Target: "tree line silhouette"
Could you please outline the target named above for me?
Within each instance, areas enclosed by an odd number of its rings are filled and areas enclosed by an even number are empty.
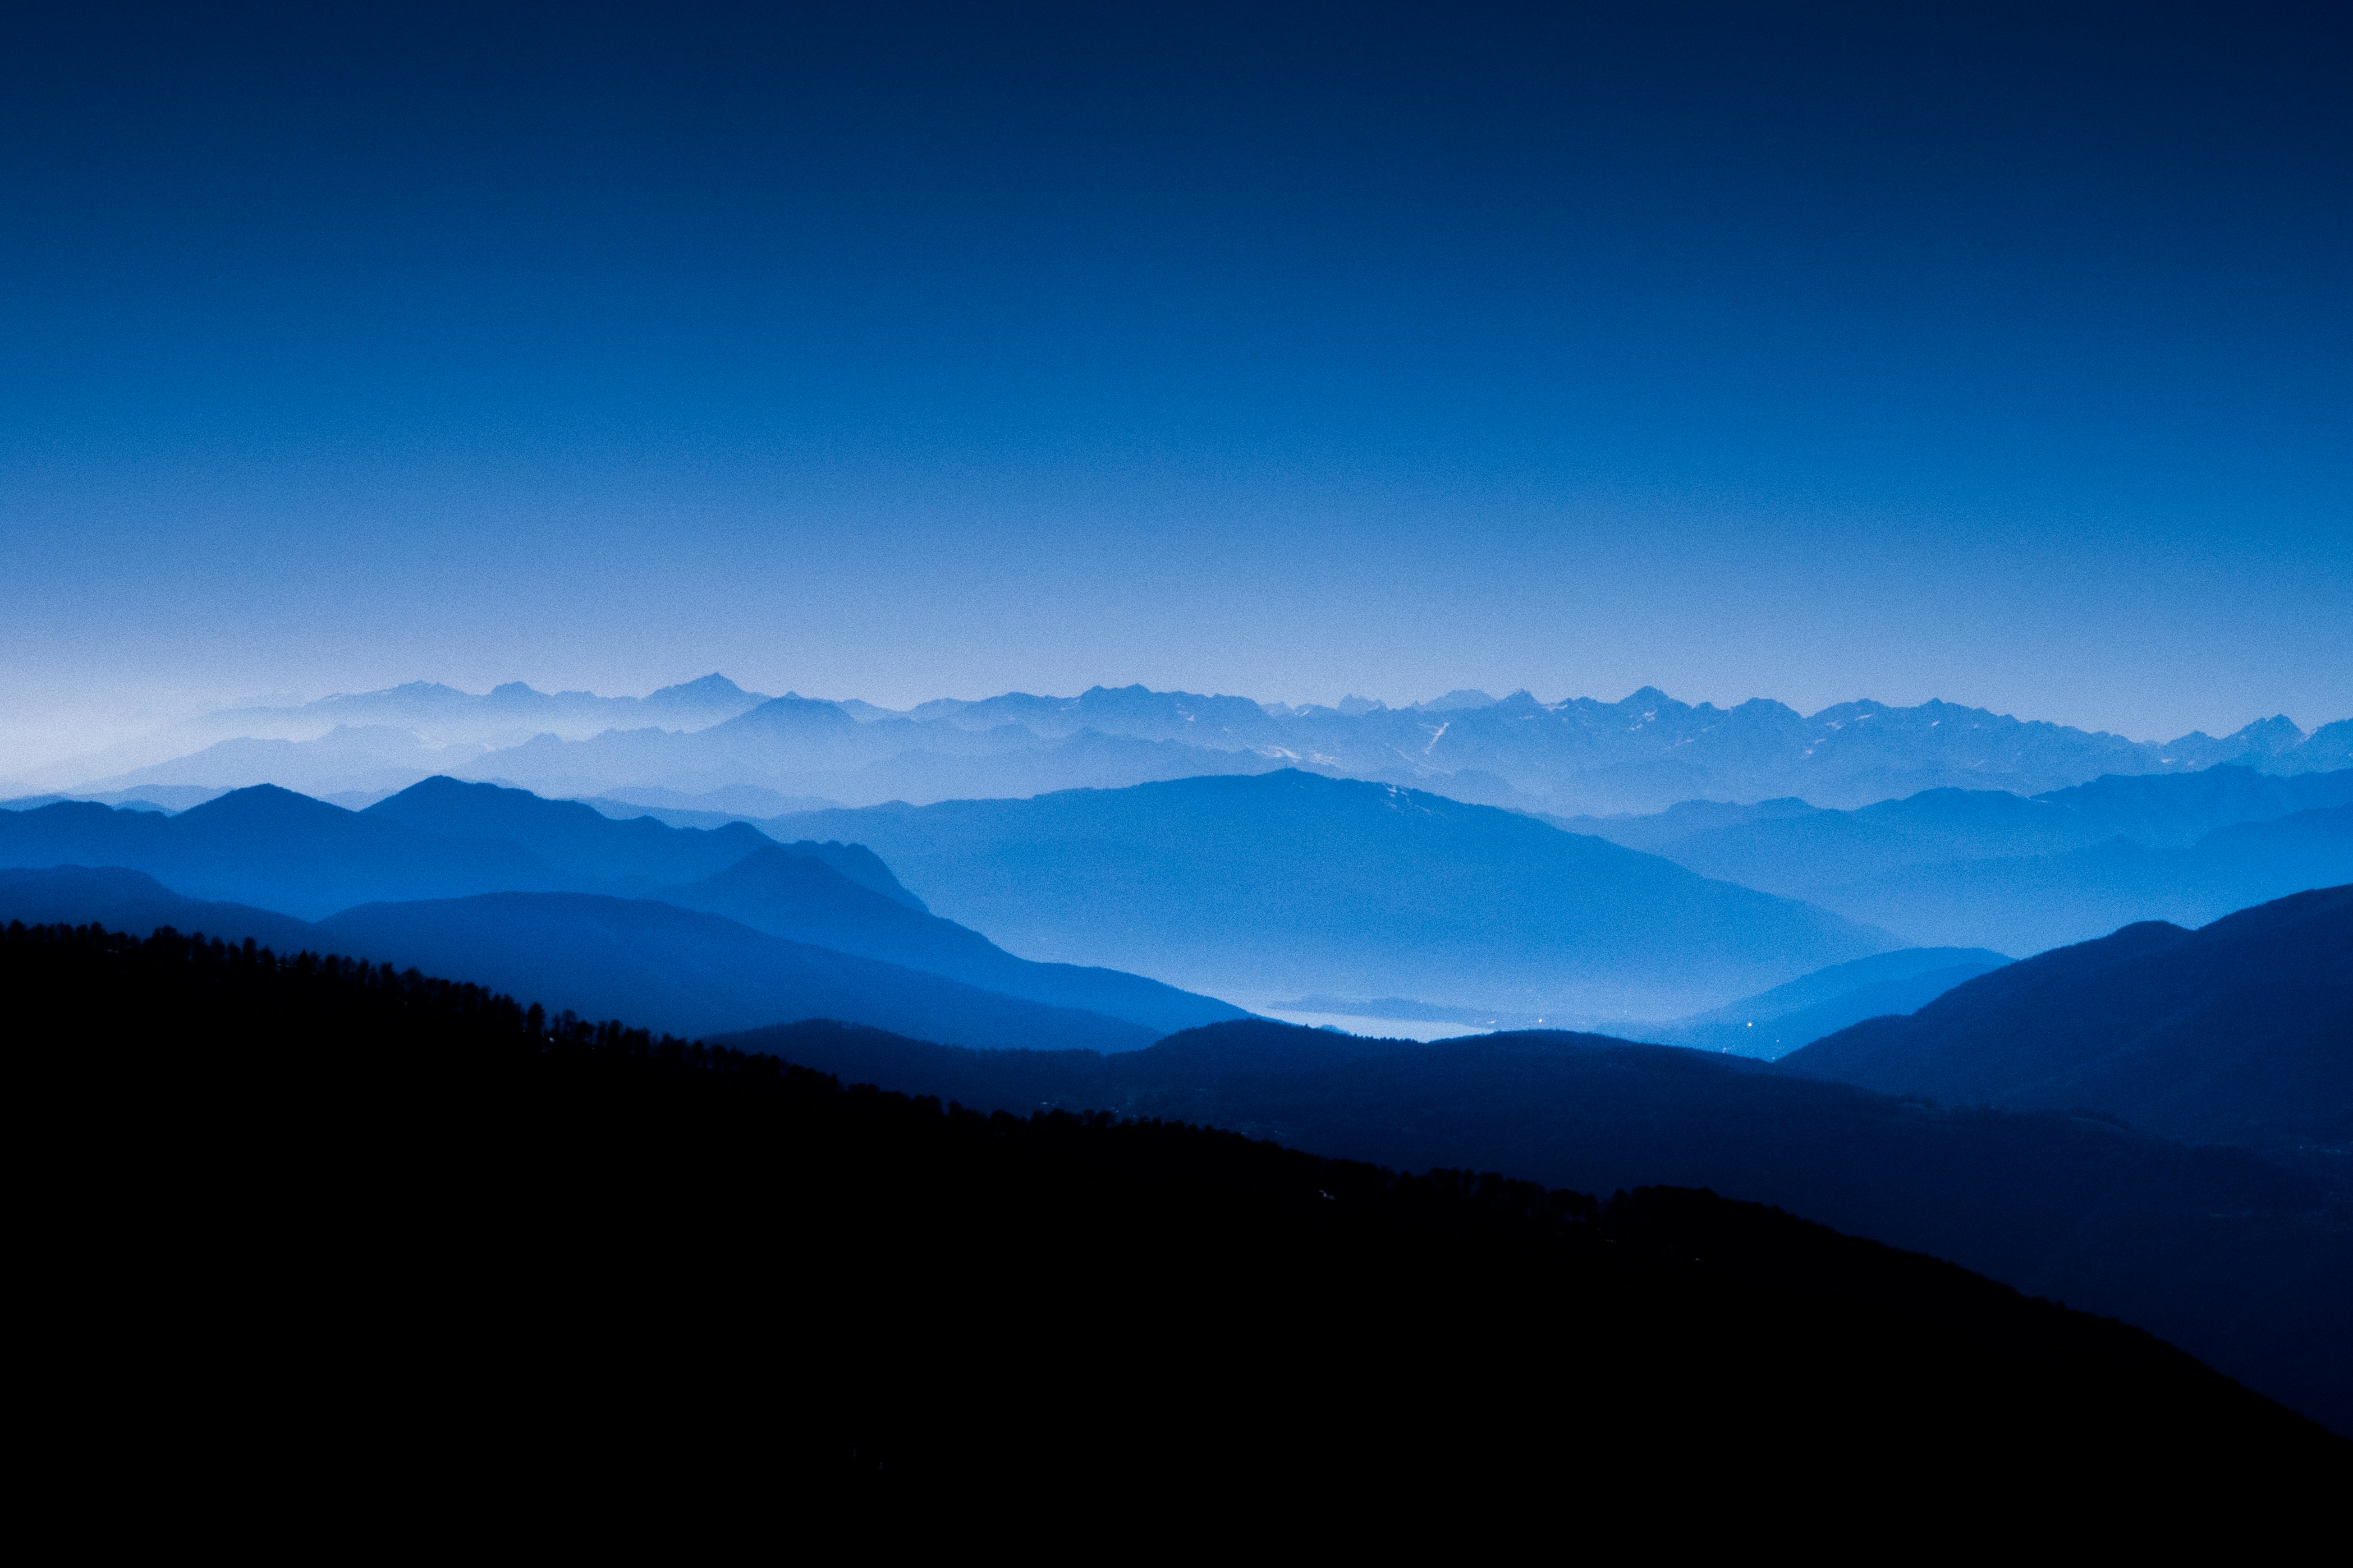
[[[779,1060],[575,1016],[412,970],[182,935],[11,924],[0,937],[15,1063],[48,1156],[44,1242],[66,1260],[99,1374],[155,1413],[143,1442],[199,1445],[226,1407],[248,1413],[270,1474],[368,1504],[427,1481],[444,1498],[510,1498],[526,1473],[576,1498],[616,1472],[884,1512],[1187,1498],[1215,1512],[1279,1498],[1381,1519],[1483,1500],[1462,1529],[1517,1529],[1603,1487],[1692,1485],[1720,1504],[1794,1451],[1852,1479],[1954,1504],[1997,1479],[2013,1494],[2156,1503],[2178,1476],[2242,1476],[2287,1519],[2302,1478],[2343,1465],[2348,1446],[2140,1331],[2021,1296],[1962,1270],[1703,1192],[1650,1188],[1602,1199],[1480,1173],[1401,1173],[1181,1123],[1060,1111],[988,1114],[853,1085]]]

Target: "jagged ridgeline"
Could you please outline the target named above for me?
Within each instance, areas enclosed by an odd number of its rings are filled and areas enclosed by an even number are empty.
[[[2252,1476],[2227,1501],[2264,1526],[2291,1521],[2353,1448],[2137,1330],[2023,1297],[1960,1269],[1700,1192],[1655,1188],[1607,1200],[1484,1176],[1395,1173],[1184,1125],[1063,1113],[984,1116],[839,1082],[783,1062],[543,1014],[481,989],[356,962],[187,938],[11,924],[0,942],[24,1105],[49,1144],[77,1258],[122,1376],[172,1388],[191,1413],[225,1399],[294,1433],[290,1452],[423,1420],[440,1462],[458,1468],[599,1445],[709,1452],[712,1472],[840,1496],[943,1499],[976,1487],[1055,1507],[1120,1492],[1327,1500],[1385,1489],[1391,1509],[1479,1497],[1482,1521],[1556,1517],[1604,1474],[1692,1490],[1703,1506],[1756,1475],[1863,1477],[1959,1507],[1996,1471],[2009,1498],[2122,1499],[2175,1477]]]

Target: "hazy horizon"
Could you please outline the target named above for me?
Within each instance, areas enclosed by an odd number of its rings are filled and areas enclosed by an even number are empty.
[[[1300,7],[675,12],[649,30],[620,11],[316,13],[28,19],[0,72],[6,327],[0,334],[0,724],[15,747],[82,725],[95,737],[262,691],[365,690],[415,679],[639,692],[718,667],[746,684],[877,701],[1126,684],[1327,702],[1352,692],[1398,703],[1461,686],[1607,697],[1652,684],[1685,700],[1953,702],[2157,741],[2284,712],[2306,727],[2353,712],[2353,293],[2348,109],[2307,9],[2235,15],[2030,8],[1839,16],[1499,7],[1472,15]]]
[[[466,682],[419,677],[367,686],[246,691],[225,697],[183,695],[176,700],[58,707],[44,718],[14,692],[10,710],[0,711],[0,784],[25,773],[65,763],[213,713],[253,708],[297,708],[336,696],[363,695],[414,683],[444,686],[478,697],[517,678]],[[1458,690],[1475,689],[1499,700],[1523,689],[1547,704],[1591,699],[1614,705],[1645,689],[1657,689],[1679,702],[1728,709],[1755,699],[1778,702],[1808,716],[1850,701],[1877,701],[1893,708],[1916,707],[1862,690],[1809,705],[1766,691],[1729,700],[1695,696],[1649,680],[1617,694],[1597,691],[1538,691],[1527,684],[1457,682],[1409,695],[1387,695],[1356,687],[1328,695],[1271,696],[1263,692],[1102,681],[1060,690],[1014,687],[965,690],[921,690],[895,700],[883,700],[861,691],[827,691],[807,684],[753,681],[723,669],[709,670],[630,690],[525,679],[522,682],[543,693],[584,692],[605,698],[637,698],[718,673],[748,691],[839,701],[860,700],[899,712],[936,699],[973,701],[1014,692],[1070,699],[1094,686],[1141,684],[1157,691],[1189,690],[1198,695],[1241,697],[1262,703],[1335,706],[1352,696],[1379,701],[1395,710],[1431,701]],[[2276,715],[2257,713],[2218,728],[2197,726],[2161,734],[2137,734],[2095,724],[2068,724],[2073,728],[2122,735],[2129,741],[2162,743],[2199,731],[2219,738]],[[2030,722],[2069,723],[2041,712],[2014,712],[1936,693],[1918,700],[1942,700]],[[2352,714],[2305,715],[2283,714],[2306,732]]]

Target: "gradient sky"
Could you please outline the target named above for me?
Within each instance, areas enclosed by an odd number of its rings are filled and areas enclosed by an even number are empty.
[[[188,704],[433,679],[635,691],[721,668],[747,685],[888,702],[1131,682],[1296,700],[1414,700],[1462,685],[1614,699],[1647,682],[1694,701],[1947,699],[2157,739],[2284,711],[2308,727],[2353,713],[2353,106],[2339,6],[896,6],[450,8],[11,7],[0,45],[0,764],[76,748]]]

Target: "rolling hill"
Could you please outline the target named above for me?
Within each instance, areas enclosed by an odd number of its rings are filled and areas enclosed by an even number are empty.
[[[1700,873],[1810,902],[1929,945],[1974,945],[2025,952],[2084,940],[2140,919],[2199,924],[2269,898],[2353,879],[2353,769],[2283,777],[2231,765],[2192,773],[2107,778],[2030,798],[1998,791],[1942,789],[1848,811],[1819,810],[1791,799],[1739,806],[1694,802],[1650,817],[1556,819],[1559,826],[1656,853]]]
[[[1284,771],[1255,777],[1202,777],[1113,791],[1072,791],[1025,800],[971,801],[815,813],[776,819],[772,832],[851,839],[871,846],[932,908],[1034,957],[1130,968],[1143,965],[1179,984],[1254,1001],[1324,992],[1556,1015],[1671,1014],[1720,1002],[1897,944],[1892,939],[1801,904],[1704,879],[1668,862],[1504,811],[1387,785]]]

